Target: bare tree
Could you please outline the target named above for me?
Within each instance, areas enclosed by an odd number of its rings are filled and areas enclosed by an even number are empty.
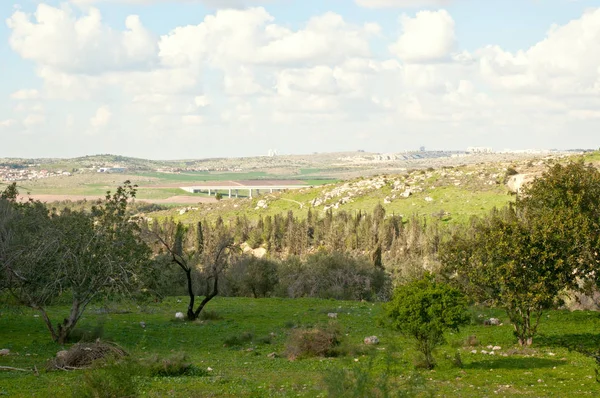
[[[160,249],[164,249],[171,258],[171,262],[177,265],[186,274],[187,289],[189,300],[187,311],[188,320],[194,320],[198,318],[208,302],[219,294],[219,280],[235,252],[234,241],[231,235],[222,225],[211,231],[207,227],[206,236],[201,222],[198,222],[196,228],[187,227],[180,223],[167,222],[162,229],[156,225],[152,231],[147,230],[149,238],[159,244]],[[195,307],[196,296],[204,296],[197,308]]]

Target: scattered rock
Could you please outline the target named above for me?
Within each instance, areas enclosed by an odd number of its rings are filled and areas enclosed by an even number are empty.
[[[364,344],[371,345],[375,345],[379,344],[379,340],[377,336],[369,336],[364,339]]]
[[[484,321],[484,325],[491,326],[499,326],[500,324],[500,320],[497,318],[489,318]]]
[[[432,198],[428,196],[428,197],[425,198],[425,201],[428,202],[433,202],[433,198]]]
[[[277,354],[274,352],[270,353],[266,356],[269,358],[277,358]]]
[[[261,199],[261,200],[258,201],[256,206],[255,209],[255,210],[264,209],[268,208],[268,205],[266,200]]]
[[[8,349],[1,349],[0,352],[0,356],[6,356],[10,354],[10,350]]]
[[[328,317],[333,319],[337,319],[338,314],[336,313],[328,313]]]
[[[178,312],[175,314],[175,318],[181,320],[182,320],[186,317],[185,316],[182,312]]]
[[[142,328],[146,328],[146,323],[142,321],[139,323]]]

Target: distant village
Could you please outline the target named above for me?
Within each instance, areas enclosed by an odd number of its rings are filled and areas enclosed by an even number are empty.
[[[0,166],[0,181],[11,182],[18,181],[43,179],[45,178],[61,176],[71,176],[72,172],[61,170],[47,170],[43,169],[39,170],[32,167]]]

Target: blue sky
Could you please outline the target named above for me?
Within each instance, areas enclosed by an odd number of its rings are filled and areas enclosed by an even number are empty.
[[[468,146],[488,146],[501,149],[597,147],[600,118],[600,2],[589,0],[326,0],[224,0],[101,0],[0,2],[0,140],[0,157],[66,157],[108,152],[149,158],[175,158],[260,155],[273,148],[283,154],[364,149],[377,152],[397,152],[425,146],[432,149],[464,149]]]

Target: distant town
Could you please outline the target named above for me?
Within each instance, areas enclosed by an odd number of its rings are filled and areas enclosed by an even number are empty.
[[[317,153],[310,155],[282,155],[275,149],[270,149],[266,155],[261,157],[232,159],[207,159],[179,161],[155,161],[108,155],[89,156],[69,160],[53,159],[0,159],[0,181],[7,182],[35,180],[61,176],[71,176],[76,173],[124,173],[133,171],[138,172],[178,173],[193,172],[231,172],[236,173],[261,168],[265,166],[276,166],[275,158],[279,159],[282,165],[287,165],[291,158],[295,160],[309,158],[313,156],[329,155],[328,159],[332,163],[353,166],[383,163],[392,164],[405,161],[423,161],[447,158],[467,158],[475,156],[502,155],[548,155],[564,153],[588,152],[588,149],[556,150],[539,150],[535,149],[521,150],[495,150],[490,147],[469,147],[463,151],[428,150],[424,147],[420,147],[418,151],[408,151],[392,153],[368,153],[363,150],[351,152],[325,154]],[[270,159],[266,164],[259,159]]]

